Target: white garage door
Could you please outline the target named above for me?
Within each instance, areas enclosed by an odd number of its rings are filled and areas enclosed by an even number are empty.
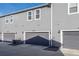
[[[63,34],[63,46],[64,48],[75,49],[79,49],[79,31],[64,31]]]
[[[3,36],[3,40],[6,41],[11,41],[15,39],[15,33],[4,33]]]
[[[26,32],[25,37],[26,43],[29,44],[30,44],[43,45],[49,45],[49,32]]]

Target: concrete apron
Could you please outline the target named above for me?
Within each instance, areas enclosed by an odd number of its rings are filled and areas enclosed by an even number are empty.
[[[62,48],[61,50],[65,56],[79,56],[79,50],[72,49]]]

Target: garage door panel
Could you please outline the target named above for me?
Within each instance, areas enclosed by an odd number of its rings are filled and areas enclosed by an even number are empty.
[[[79,35],[79,32],[77,31],[64,31],[64,35],[65,35],[69,36],[67,35],[74,36],[72,35],[77,36]]]
[[[66,48],[75,49],[79,49],[79,31],[74,31],[68,32],[70,31],[66,32],[63,32],[63,42],[64,46],[62,47]]]
[[[4,41],[13,41],[11,40],[15,39],[15,34],[13,33],[4,33]]]
[[[26,32],[26,37],[25,35],[26,39],[26,43],[29,44],[41,45],[45,45],[48,46],[49,42],[49,33],[47,32]]]
[[[36,36],[39,36],[44,38],[49,39],[49,33],[48,32],[46,33],[42,33],[38,32],[40,33],[36,32],[27,32],[26,35],[26,39],[29,39]]]

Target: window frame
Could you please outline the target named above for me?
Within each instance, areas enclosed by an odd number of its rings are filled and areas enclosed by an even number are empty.
[[[27,11],[27,21],[31,21],[33,20],[33,11]],[[31,12],[31,19],[29,20],[29,18],[28,13]]]
[[[34,12],[34,20],[40,20],[41,20],[41,9],[35,9]],[[39,10],[39,18],[37,19],[36,16],[36,11]]]
[[[77,2],[77,12],[70,13],[70,4],[72,3],[68,3],[68,15],[71,15],[79,13],[79,4]]]

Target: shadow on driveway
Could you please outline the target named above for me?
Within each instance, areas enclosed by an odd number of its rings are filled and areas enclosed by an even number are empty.
[[[36,36],[29,39],[26,39],[25,43],[26,41],[26,45],[27,44],[40,45],[44,46],[48,46],[49,44],[49,39],[44,38],[40,36]]]
[[[0,56],[64,56],[64,55],[61,51],[57,50],[59,51],[52,51],[52,49],[44,50],[44,49],[48,47],[45,46],[40,46],[36,45],[24,44],[14,46],[10,45],[7,44],[9,43],[2,42],[4,43],[0,42]]]

